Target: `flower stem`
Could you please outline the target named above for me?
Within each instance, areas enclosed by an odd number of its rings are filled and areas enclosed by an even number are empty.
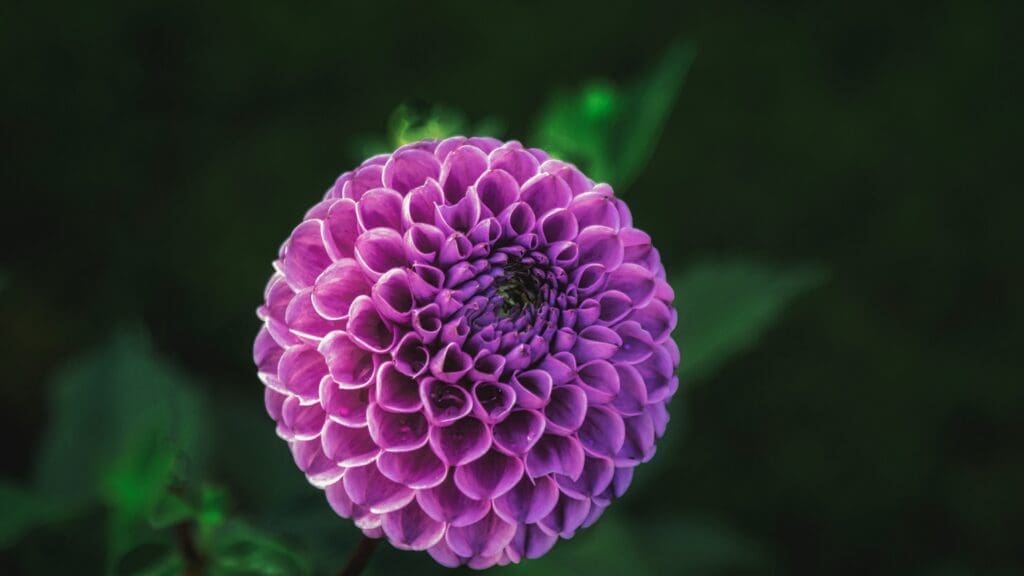
[[[371,538],[364,535],[344,567],[338,576],[358,576],[363,572],[380,540],[376,538]]]

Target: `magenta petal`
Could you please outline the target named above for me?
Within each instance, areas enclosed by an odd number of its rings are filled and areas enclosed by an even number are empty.
[[[611,459],[605,458],[588,456],[585,460],[583,471],[579,478],[574,481],[564,476],[556,476],[559,487],[563,493],[576,498],[592,498],[604,492],[611,484],[613,480],[615,469]]]
[[[469,394],[464,388],[436,379],[427,377],[420,381],[420,396],[432,426],[445,426],[466,416],[472,411],[472,402]]]
[[[470,497],[476,499],[489,499],[499,496],[512,488],[523,475],[524,467],[520,459],[497,451],[491,450],[476,460],[455,468],[454,479],[457,486]]]
[[[311,303],[315,310],[322,316],[328,319],[339,320],[347,318],[350,306],[356,297],[370,293],[370,286],[366,281],[365,276],[354,259],[342,259],[335,262],[329,267],[316,279],[311,296]]]
[[[342,193],[344,197],[357,201],[361,198],[364,193],[368,190],[381,187],[383,184],[382,178],[383,166],[375,162],[371,163],[366,163],[354,172],[351,180],[344,185]]]
[[[377,363],[376,359],[373,354],[358,346],[343,332],[337,331],[329,334],[323,339],[318,348],[319,353],[323,355],[331,375],[340,387],[352,389],[365,387],[372,383]]]
[[[311,298],[313,289],[307,288],[298,292],[290,303],[286,311],[285,320],[292,334],[314,346],[329,332],[346,327],[345,323],[326,319],[318,313],[313,305]]]
[[[356,203],[350,199],[341,199],[331,205],[324,220],[323,236],[326,249],[331,257],[336,260],[343,258],[351,258],[354,254],[355,242],[360,232],[356,212]]]
[[[583,363],[598,359],[607,359],[614,355],[622,344],[622,339],[616,332],[606,327],[593,325],[582,329],[579,333],[572,351],[578,362]]]
[[[546,430],[551,433],[563,435],[570,434],[579,429],[585,417],[588,403],[586,394],[581,387],[573,385],[563,385],[553,390],[550,401],[544,409],[544,414],[547,420]]]
[[[424,343],[429,344],[433,342],[440,333],[441,325],[441,312],[438,304],[431,304],[414,310],[412,314],[412,324],[413,328],[420,337]]]
[[[342,480],[345,491],[352,503],[367,507],[372,513],[383,514],[402,508],[414,499],[415,493],[412,489],[392,481],[381,474],[374,462],[365,465],[348,468]]]
[[[394,362],[383,362],[376,372],[376,403],[391,412],[418,412],[422,407],[419,392],[419,386],[415,380],[399,371]]]
[[[459,201],[451,205],[436,205],[437,216],[436,220],[439,226],[448,233],[456,232],[467,233],[477,224],[481,215],[481,204],[479,198],[471,187]]]
[[[285,277],[290,285],[296,290],[311,286],[319,274],[331,263],[331,259],[327,252],[323,242],[322,233],[322,222],[318,220],[307,220],[296,227],[288,241],[285,251],[283,270]]]
[[[633,301],[625,294],[615,290],[610,290],[602,292],[596,299],[600,307],[599,319],[603,324],[610,325],[615,325],[627,316],[633,311]]]
[[[453,568],[459,567],[463,563],[463,559],[454,553],[447,544],[443,538],[439,542],[427,550],[428,554],[437,562],[444,567]]]
[[[291,396],[282,403],[281,423],[291,431],[291,439],[302,440],[309,440],[317,438],[320,434],[325,421],[325,413],[319,404],[302,405],[298,397]]]
[[[408,262],[406,257],[404,240],[398,232],[389,228],[375,228],[362,233],[357,239],[355,245],[355,257],[369,278],[375,280],[388,271],[394,268],[407,266]]]
[[[366,413],[369,406],[370,389],[366,387],[357,389],[348,389],[340,387],[329,374],[322,379],[319,393],[321,404],[328,417],[332,420],[348,427],[360,427],[366,425]]]
[[[505,522],[493,513],[489,513],[484,518],[477,522],[466,526],[450,527],[447,532],[445,539],[451,550],[460,556],[469,558],[480,556],[495,556],[510,543],[515,533],[515,525]]]
[[[523,201],[530,205],[535,214],[542,215],[553,209],[567,207],[572,198],[572,192],[569,186],[561,179],[554,175],[541,173],[531,179],[522,185],[522,190],[520,196]]]
[[[541,370],[531,370],[517,373],[513,375],[511,383],[516,393],[518,405],[524,408],[533,409],[541,408],[547,404],[552,392],[553,380],[551,375]]]
[[[613,361],[619,364],[636,364],[650,358],[656,347],[650,335],[636,321],[625,321],[616,326],[615,330],[622,340],[622,344],[613,357]]]
[[[512,412],[502,421],[494,425],[492,432],[495,445],[509,454],[518,455],[526,453],[540,438],[545,428],[545,419],[539,412],[528,410],[517,410]]]
[[[469,497],[457,487],[453,479],[449,477],[442,483],[434,488],[418,491],[416,497],[417,501],[425,512],[435,520],[455,526],[465,526],[481,520],[491,509],[490,502],[486,500],[477,500]]]
[[[375,442],[384,450],[390,452],[406,452],[420,448],[426,444],[430,427],[425,416],[421,412],[403,413],[397,413],[389,412],[372,403],[367,413],[368,431]]]
[[[550,513],[558,501],[559,491],[555,482],[550,476],[542,476],[535,479],[523,476],[513,488],[493,501],[494,512],[510,523],[523,524],[533,524]]]
[[[448,468],[433,452],[428,445],[409,452],[383,452],[378,459],[378,466],[383,474],[392,480],[415,489],[422,489],[434,487],[441,483],[447,475]]]
[[[539,223],[541,237],[544,242],[549,244],[561,241],[575,240],[578,234],[578,225],[576,219],[572,213],[564,209],[555,209],[545,214],[540,218]]]
[[[570,437],[545,434],[526,456],[526,471],[532,479],[552,473],[565,475],[576,480],[582,472],[584,461],[584,451],[579,441]]]
[[[253,355],[255,364],[257,365],[258,373],[273,375],[278,374],[278,366],[283,350],[272,337],[268,328],[264,325],[260,330],[254,342]],[[493,366],[493,361],[483,360],[482,367]],[[476,362],[481,363],[480,358]]]
[[[573,537],[576,530],[580,528],[587,517],[592,503],[589,498],[580,499],[574,498],[563,493],[551,513],[539,521],[538,525],[548,533],[555,534],[567,539]]]
[[[327,373],[328,368],[323,356],[318,353],[316,349],[303,345],[289,347],[283,354],[280,361],[278,374],[281,384],[289,391],[305,401],[318,401],[320,381]]]
[[[606,282],[607,278],[604,266],[598,263],[588,263],[577,268],[573,275],[573,282],[576,286],[580,296],[587,296],[602,290]]]
[[[403,508],[383,515],[382,527],[389,540],[396,548],[410,550],[425,550],[435,545],[445,536],[445,525],[429,517],[416,502],[411,502]]]
[[[539,558],[549,552],[558,539],[557,535],[547,533],[535,524],[530,524],[526,525],[520,524],[517,527],[517,531],[510,545],[511,549],[522,558],[531,559]]]
[[[440,173],[440,165],[433,154],[423,150],[406,148],[395,152],[384,165],[382,179],[385,186],[404,194],[413,188],[421,185],[429,178],[438,178]]]
[[[422,339],[416,333],[407,333],[402,338],[394,349],[393,354],[395,369],[401,373],[414,379],[426,370],[429,359],[429,354],[427,349],[424,345]]]
[[[431,428],[429,440],[433,450],[443,462],[451,466],[457,466],[465,464],[482,456],[491,447],[491,434],[485,425],[478,419],[470,417],[459,420],[448,426]]]
[[[474,359],[474,363],[469,375],[474,381],[496,381],[500,376],[505,365],[505,360],[503,356],[496,354],[492,354],[482,350]]]
[[[379,188],[368,191],[364,194],[357,204],[357,218],[360,228],[365,231],[375,228],[388,228],[401,231],[402,221],[402,208],[403,200],[402,196],[393,190]]]
[[[490,165],[492,169],[500,169],[514,177],[518,184],[522,184],[538,173],[539,163],[533,155],[521,148],[514,147],[507,144],[491,152],[490,157]]]
[[[449,343],[433,356],[430,362],[430,371],[437,379],[451,383],[456,382],[472,368],[473,362],[470,356],[458,348],[457,344]]]
[[[519,238],[533,231],[536,223],[536,217],[530,206],[522,202],[514,202],[504,209],[504,211],[497,217],[500,223],[505,237],[512,239]]]
[[[673,385],[675,366],[669,353],[664,346],[655,346],[649,358],[635,365],[644,382],[647,389],[648,402],[658,402],[669,398],[675,390]]]
[[[450,153],[444,161],[441,172],[440,181],[446,202],[452,205],[462,199],[468,187],[474,184],[487,167],[488,162],[486,154],[474,146],[461,146]]]
[[[613,400],[619,392],[620,386],[618,374],[612,364],[603,360],[595,360],[579,367],[578,375],[580,384],[591,404],[604,404]]]
[[[515,179],[508,173],[502,170],[492,170],[483,175],[479,180],[476,186],[477,193],[483,208],[487,210],[491,215],[496,216],[500,214],[511,204],[519,199],[519,186]]]
[[[408,256],[412,260],[424,263],[435,262],[446,239],[445,233],[439,228],[431,224],[417,223],[409,227],[404,236]]]
[[[380,448],[375,444],[366,428],[349,428],[328,419],[321,434],[321,440],[324,452],[327,457],[341,465],[348,467],[366,464],[373,461],[380,453]]]
[[[491,423],[498,422],[504,419],[509,413],[516,400],[516,394],[511,386],[495,382],[479,382],[473,386],[472,391],[474,403],[474,411],[483,421]]]
[[[602,226],[590,226],[582,229],[577,239],[580,249],[580,263],[597,263],[603,265],[606,270],[614,270],[622,263],[624,250],[621,240],[614,229]]]
[[[442,192],[438,183],[433,180],[427,180],[423,185],[413,189],[403,198],[402,215],[403,223],[407,226],[418,224],[435,225],[435,205],[442,202]]]
[[[415,304],[406,270],[402,269],[393,269],[380,277],[372,289],[372,296],[374,305],[381,316],[392,323],[406,323],[410,319],[413,308]]]
[[[652,299],[648,305],[640,309],[634,311],[630,319],[638,322],[644,330],[648,332],[656,343],[664,342],[669,336],[674,325],[673,311],[662,301],[657,299]]]
[[[383,353],[393,349],[397,339],[397,332],[381,316],[370,297],[364,296],[359,296],[352,303],[350,307],[347,330],[350,339],[356,344],[368,351],[378,353]]]
[[[667,410],[666,402],[657,402],[647,406],[647,413],[651,418],[654,426],[656,437],[660,438],[665,433],[670,416]]]

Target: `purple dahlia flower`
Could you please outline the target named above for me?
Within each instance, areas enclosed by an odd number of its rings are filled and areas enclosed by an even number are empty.
[[[594,183],[575,167],[513,141],[458,137],[418,142],[372,158],[340,177],[284,242],[257,315],[264,323],[255,341],[254,356],[265,391],[266,406],[299,466],[313,485],[325,490],[331,507],[371,537],[384,537],[400,549],[426,550],[442,565],[481,568],[544,555],[556,542],[595,522],[612,500],[625,493],[636,465],[651,458],[669,419],[666,405],[677,388],[678,349],[670,336],[676,322],[672,291],[649,235],[634,227],[629,210],[608,185]]]

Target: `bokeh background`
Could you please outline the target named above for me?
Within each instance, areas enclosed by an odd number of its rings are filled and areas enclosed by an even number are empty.
[[[947,2],[619,4],[369,2],[323,6],[275,2],[5,2],[0,9],[0,139],[3,143],[0,221],[0,430],[3,476],[0,492],[0,572],[7,574],[176,574],[184,568],[181,529],[192,530],[211,573],[334,574],[358,539],[357,529],[332,515],[319,492],[305,484],[264,413],[250,350],[258,324],[254,314],[279,243],[336,176],[409,123],[431,130],[480,130],[536,145],[552,122],[566,139],[612,150],[612,159],[650,142],[635,177],[607,168],[679,283],[683,354],[704,354],[672,404],[673,421],[654,461],[639,470],[632,490],[600,522],[542,559],[494,574],[1018,574],[1024,571],[1024,427],[1020,357],[1024,271],[1021,258],[1019,3]],[[444,574],[427,556],[381,548],[368,569],[371,574]],[[678,70],[693,46],[697,55],[682,87],[656,82],[658,70]],[[626,129],[668,98],[656,129],[623,137]]]

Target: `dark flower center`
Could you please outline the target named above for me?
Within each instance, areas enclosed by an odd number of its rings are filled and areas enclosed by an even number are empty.
[[[502,299],[502,304],[498,310],[499,316],[506,317],[515,315],[521,312],[526,308],[536,306],[541,300],[541,286],[542,282],[531,266],[518,260],[513,260],[504,266],[502,276],[497,279],[496,286],[497,293]]]

